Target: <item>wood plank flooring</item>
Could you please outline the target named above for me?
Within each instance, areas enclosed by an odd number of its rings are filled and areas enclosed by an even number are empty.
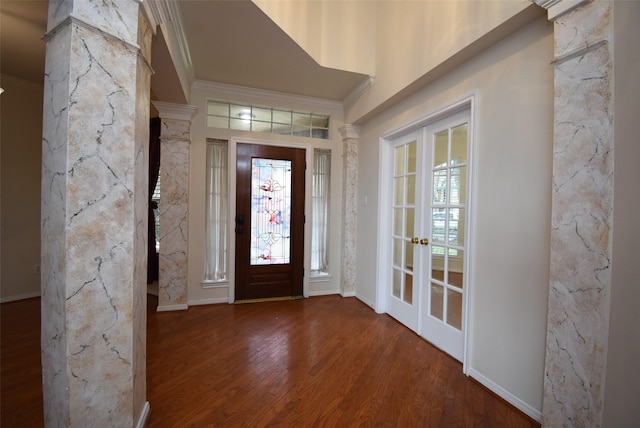
[[[357,299],[327,296],[308,299],[237,305],[195,306],[180,312],[155,312],[157,298],[149,296],[147,344],[147,398],[152,406],[148,427],[350,427],[354,426],[427,427],[540,427],[535,422],[463,374],[461,365],[386,315],[378,315]],[[39,367],[39,298],[26,301],[2,304],[2,427],[42,427],[41,393]]]

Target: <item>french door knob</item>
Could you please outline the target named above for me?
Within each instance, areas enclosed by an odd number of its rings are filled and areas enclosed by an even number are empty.
[[[429,244],[429,240],[426,238],[424,238],[420,240],[420,244],[423,245],[427,245]]]
[[[414,244],[418,244],[419,242],[419,238],[417,237],[415,237],[411,239],[411,242]]]

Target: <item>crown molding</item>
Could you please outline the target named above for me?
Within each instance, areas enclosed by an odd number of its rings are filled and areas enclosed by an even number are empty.
[[[149,21],[153,27],[154,35],[157,26],[163,24],[171,29],[164,37],[173,37],[175,43],[170,44],[177,46],[182,64],[192,80],[194,75],[193,66],[188,43],[181,14],[179,7],[179,2],[174,0],[142,0],[144,10],[147,15]]]
[[[161,119],[171,119],[176,120],[191,121],[197,112],[197,106],[179,104],[167,102],[159,101],[150,101],[153,105],[158,111]]]
[[[371,76],[367,76],[354,90],[343,99],[344,106],[349,106],[353,105],[362,94],[369,88],[374,84],[375,77]]]
[[[544,8],[548,10],[548,19],[552,21],[576,9],[586,3],[587,3],[593,0],[531,0],[535,3]]]
[[[313,106],[320,108],[335,110],[336,109],[343,110],[343,104],[339,101],[296,95],[273,91],[245,87],[201,80],[197,80],[192,84],[192,89],[197,90],[216,93],[229,98],[224,101],[239,102],[235,97],[241,96],[257,98],[266,98],[280,102],[285,106],[292,103],[296,103]]]

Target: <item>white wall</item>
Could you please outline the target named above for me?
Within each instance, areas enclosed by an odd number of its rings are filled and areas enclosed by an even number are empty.
[[[640,195],[637,186],[640,181],[640,123],[638,119],[640,108],[640,92],[637,81],[640,70],[640,51],[637,46],[640,35],[640,2],[620,2],[614,4],[614,95],[615,99],[614,136],[614,161],[615,167],[612,247],[612,281],[610,306],[609,333],[604,398],[603,427],[640,427],[640,407],[637,402],[640,395],[640,372],[636,369],[640,358],[640,320],[638,308],[640,301],[640,252],[637,247],[640,240],[640,228],[637,223],[640,218]]]
[[[213,289],[202,285],[204,271],[205,249],[206,139],[213,138],[230,140],[235,137],[243,137],[253,142],[257,140],[270,144],[308,144],[316,148],[332,149],[331,167],[330,236],[330,277],[323,280],[309,280],[309,295],[335,294],[340,292],[341,247],[342,179],[342,163],[343,143],[338,129],[342,124],[342,106],[338,103],[304,97],[298,97],[263,91],[257,91],[203,82],[195,82],[191,96],[191,103],[197,106],[198,112],[191,127],[189,209],[188,288],[188,301],[190,305],[196,304],[228,302],[229,296],[229,283],[223,284]],[[206,107],[207,99],[218,100],[249,105],[273,107],[331,115],[330,140],[294,137],[226,130],[206,127]],[[309,277],[310,267],[305,265],[306,276]],[[232,228],[230,238],[235,238]],[[230,273],[235,268],[230,265]],[[310,164],[307,171],[313,168]]]
[[[43,85],[27,81],[3,74],[0,86],[6,91],[0,97],[1,121],[1,195],[2,199],[1,216],[1,263],[2,267],[0,297],[2,302],[31,297],[40,296],[40,276],[36,269],[40,264],[40,186],[41,166]]]
[[[376,304],[376,250],[383,228],[377,225],[379,149],[380,136],[429,113],[450,102],[475,90],[478,94],[476,156],[476,179],[473,263],[470,267],[471,293],[470,313],[472,339],[469,365],[473,376],[534,417],[540,418],[542,395],[548,286],[551,194],[553,107],[553,39],[552,26],[543,15],[523,28],[362,126],[359,150],[359,199],[368,198],[368,206],[359,206],[357,245],[357,296],[369,304]]]

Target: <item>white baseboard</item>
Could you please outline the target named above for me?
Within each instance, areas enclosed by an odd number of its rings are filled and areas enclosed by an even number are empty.
[[[339,294],[339,292],[335,290],[317,290],[315,291],[309,291],[309,297],[323,296],[326,295],[334,295]]]
[[[41,292],[40,291],[36,291],[36,292],[25,293],[17,295],[4,297],[0,298],[0,303],[5,303],[10,302],[27,299],[41,296]]]
[[[537,410],[514,395],[472,368],[469,370],[469,376],[473,378],[487,388],[524,413],[538,422],[542,421],[541,411]]]
[[[223,297],[221,298],[213,298],[194,300],[189,300],[188,302],[188,306],[204,305],[213,304],[219,304],[224,303],[228,305],[229,301],[228,297]]]
[[[355,294],[355,297],[359,300],[361,301],[375,310],[375,306],[374,302],[370,301],[370,300],[365,298],[361,295],[359,294]]]
[[[144,403],[144,405],[136,426],[136,428],[144,428],[146,425],[150,412],[150,405],[148,401]]]
[[[343,297],[354,297],[356,296],[356,292],[354,291],[351,291],[347,292],[340,292],[340,295]]]
[[[187,304],[176,304],[174,305],[158,305],[157,309],[157,312],[172,311],[185,310],[189,309]]]

